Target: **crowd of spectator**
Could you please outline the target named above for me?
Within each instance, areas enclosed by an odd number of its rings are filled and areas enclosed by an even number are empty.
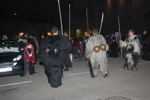
[[[72,43],[72,48],[71,55],[72,53],[73,57],[75,57],[79,58],[80,62],[82,60],[84,60],[85,51],[86,47],[86,42],[89,40],[87,39],[91,36],[87,35],[89,36],[84,36],[79,38],[79,39],[72,37],[71,36],[70,40]],[[32,45],[34,49],[35,57],[37,60],[37,55],[40,54],[40,50],[41,44],[45,38],[45,34],[41,34],[39,38],[38,39],[31,34],[24,34],[23,37],[22,35],[18,41],[21,49],[22,48],[26,46],[24,45],[27,43],[33,44]],[[104,36],[106,40],[107,46],[106,44],[107,50],[106,49],[107,57],[119,57],[119,52],[118,41],[119,41],[118,37],[115,36],[115,34],[109,34],[111,35],[106,35]],[[138,37],[140,41],[141,47],[141,58],[144,60],[150,60],[150,36],[147,30],[144,30],[142,34],[137,34]],[[125,41],[128,36],[128,34],[121,34],[121,40],[124,41]],[[3,40],[7,40],[8,39],[7,35],[3,35]],[[68,37],[68,34],[65,33],[64,35],[67,37]],[[40,63],[40,59],[39,57],[39,61]]]

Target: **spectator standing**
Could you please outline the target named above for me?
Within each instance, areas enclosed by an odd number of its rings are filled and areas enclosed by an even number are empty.
[[[110,44],[109,53],[109,57],[118,57],[118,45],[115,40],[112,40],[112,43]]]
[[[80,62],[83,58],[84,54],[84,45],[82,41],[80,41],[79,44],[78,48],[79,58]]]
[[[105,38],[107,44],[109,45],[111,40],[110,39],[109,35],[106,35]]]
[[[34,49],[32,45],[33,44],[27,43],[24,49],[25,49],[24,52],[24,56],[26,59],[28,63],[29,67],[29,74],[32,75],[35,73],[36,73],[34,69],[34,64],[36,60],[35,58]]]
[[[42,60],[40,56],[45,52],[41,52],[41,46],[43,42],[44,44],[45,40],[45,35],[43,34],[42,33],[38,42],[39,44],[39,49],[38,53],[39,59],[39,64],[42,65],[43,63],[43,58]]]
[[[141,42],[142,40],[142,50],[143,52],[142,59],[146,60],[150,60],[150,37],[148,33],[149,32],[145,30],[142,35],[141,40],[142,38]]]
[[[8,39],[7,35],[3,35],[2,41],[3,40],[8,40]]]

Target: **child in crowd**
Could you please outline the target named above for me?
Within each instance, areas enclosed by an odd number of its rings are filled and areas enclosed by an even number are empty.
[[[36,73],[34,69],[34,64],[36,60],[35,57],[34,49],[32,45],[29,43],[27,43],[24,49],[25,49],[24,54],[24,56],[29,64],[29,74],[32,75],[35,73]]]
[[[84,53],[84,45],[82,41],[79,42],[78,50],[79,56],[79,60],[83,59]]]

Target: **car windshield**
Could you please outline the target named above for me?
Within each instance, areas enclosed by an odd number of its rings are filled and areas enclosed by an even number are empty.
[[[10,48],[11,47],[18,47],[17,43],[14,41],[0,41],[0,49],[2,46],[2,48],[6,47]]]

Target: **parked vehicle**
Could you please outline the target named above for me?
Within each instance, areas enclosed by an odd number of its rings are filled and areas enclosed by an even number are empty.
[[[25,76],[26,72],[24,64],[24,59],[21,54],[21,52],[19,52],[19,49],[18,42],[14,40],[0,40],[0,77],[5,76],[16,75]]]

